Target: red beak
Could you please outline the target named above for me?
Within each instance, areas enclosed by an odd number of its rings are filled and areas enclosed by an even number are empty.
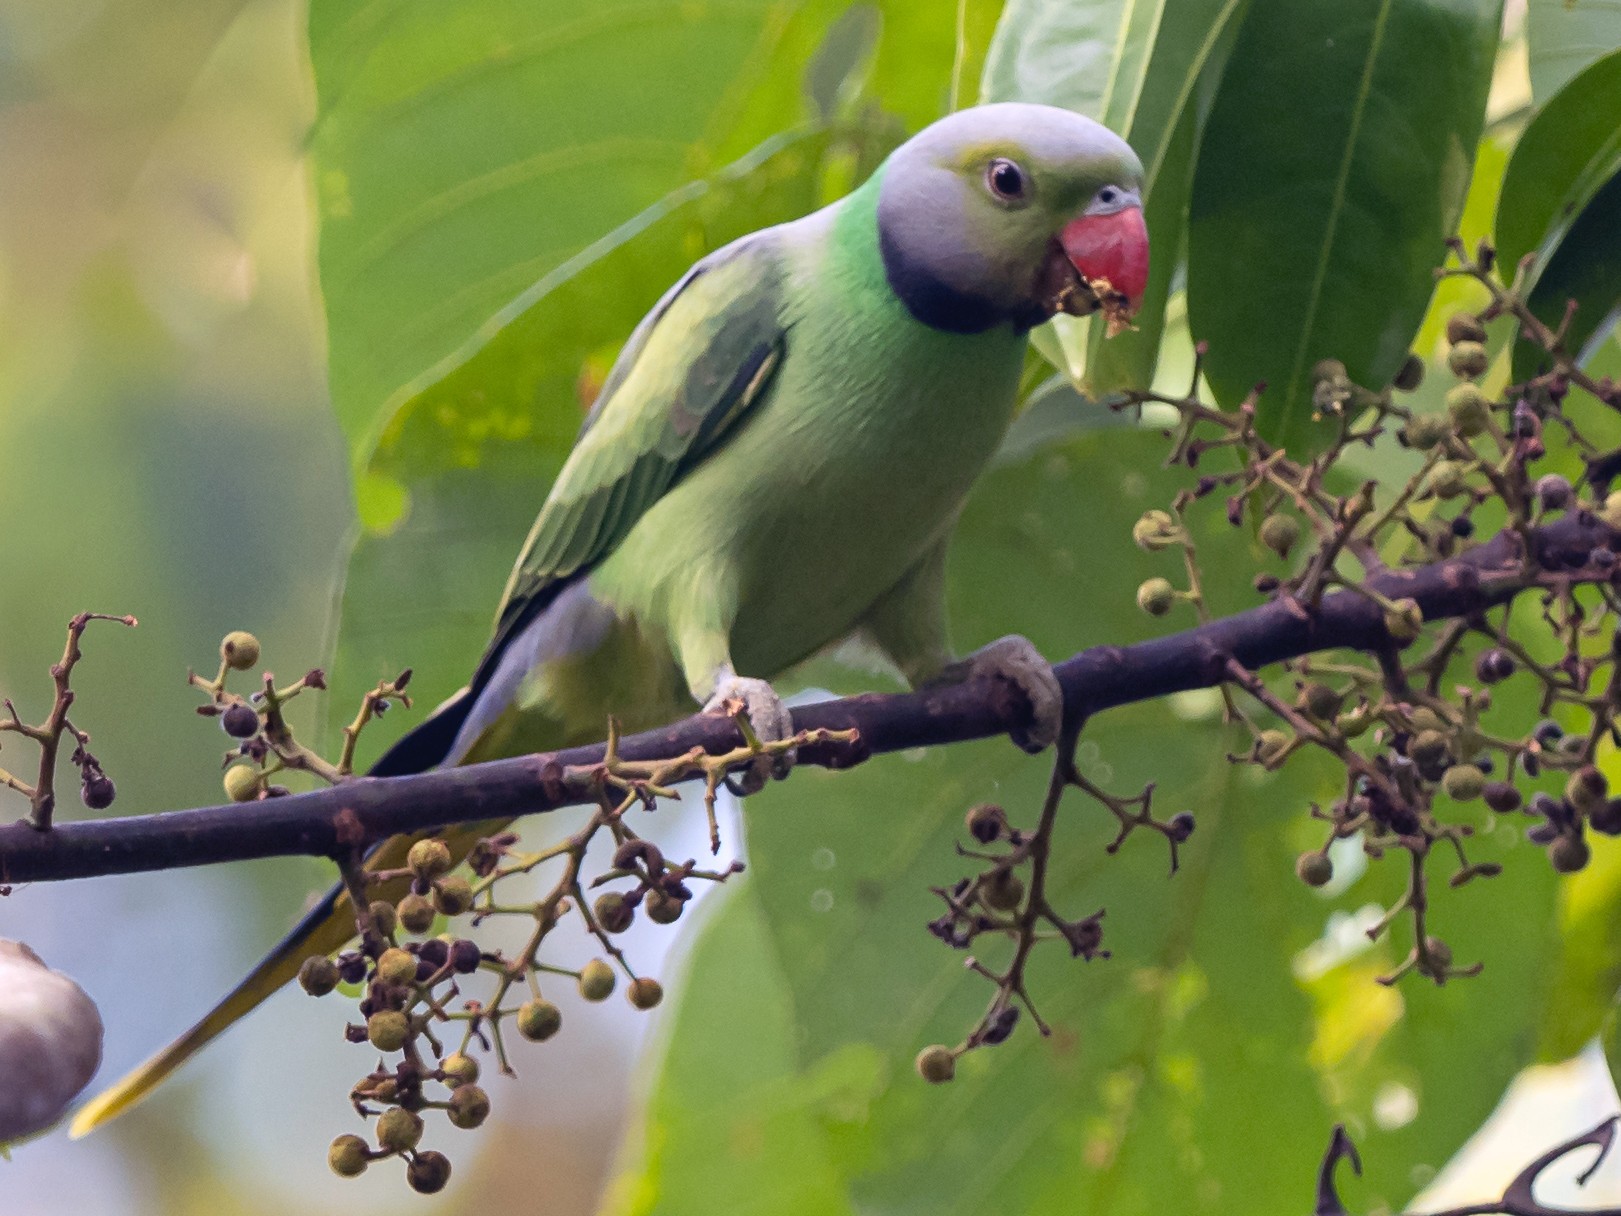
[[[1066,225],[1060,233],[1060,241],[1072,265],[1088,280],[1106,279],[1113,288],[1127,298],[1130,312],[1135,313],[1140,307],[1147,284],[1149,265],[1149,242],[1142,210],[1137,206],[1130,206],[1108,214],[1079,217]]]

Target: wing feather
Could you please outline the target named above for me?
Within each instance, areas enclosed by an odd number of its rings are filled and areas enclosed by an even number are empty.
[[[475,693],[493,668],[507,642],[550,600],[562,582],[601,561],[619,544],[647,509],[726,440],[763,396],[787,346],[781,304],[784,277],[778,233],[768,230],[728,246],[696,264],[639,324],[614,365],[532,529],[505,590],[494,637],[472,685]]]

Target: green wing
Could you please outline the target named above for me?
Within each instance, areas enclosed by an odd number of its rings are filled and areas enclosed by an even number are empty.
[[[785,335],[780,306],[783,272],[776,233],[766,232],[735,243],[698,262],[639,324],[616,362],[529,535],[506,588],[485,667],[564,580],[608,556],[650,506],[721,444],[760,399],[783,354]]]

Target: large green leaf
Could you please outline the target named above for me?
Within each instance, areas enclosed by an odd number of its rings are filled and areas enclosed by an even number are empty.
[[[677,0],[557,0],[529,5],[490,0],[424,5],[405,0],[334,1],[311,6],[310,41],[319,107],[313,142],[321,226],[319,261],[329,329],[331,395],[360,467],[413,379],[463,345],[497,310],[587,246],[692,180],[709,175],[753,145],[802,119],[801,70],[818,34],[806,11],[823,6],[763,0],[694,5]]]
[[[1066,329],[1066,336],[1085,334],[1084,353],[1075,349],[1068,361],[1083,368],[1083,388],[1099,399],[1126,387],[1146,388],[1153,377],[1172,277],[1181,259],[1188,188],[1199,118],[1196,92],[1201,82],[1217,79],[1247,0],[1159,0],[1085,4],[1056,0],[1015,0],[1006,6],[986,62],[981,92],[986,100],[1023,100],[1063,106],[1094,117],[1124,135],[1142,157],[1145,169],[1145,213],[1154,246],[1150,282],[1134,329],[1105,344],[1102,321]]]
[[[1546,102],[1592,62],[1621,46],[1621,0],[1529,0],[1527,36],[1529,67],[1533,96],[1538,103]]]
[[[1198,153],[1190,207],[1188,292],[1192,335],[1211,344],[1205,372],[1222,404],[1233,406],[1260,380],[1270,385],[1260,412],[1265,431],[1293,446],[1313,444],[1310,371],[1317,360],[1335,356],[1362,384],[1386,384],[1403,361],[1433,289],[1432,273],[1465,199],[1497,42],[1501,4],[1491,0],[1254,0],[1227,65]]]
[[[1475,841],[1481,859],[1507,862],[1495,886],[1446,891],[1441,858],[1431,928],[1488,969],[1479,980],[1438,990],[1407,982],[1394,992],[1372,983],[1406,941],[1334,952],[1322,939],[1329,910],[1393,901],[1404,880],[1400,860],[1377,866],[1330,902],[1292,879],[1293,856],[1321,833],[1307,817],[1307,801],[1333,796],[1333,772],[1305,763],[1268,779],[1224,761],[1232,740],[1204,704],[1118,710],[1089,726],[1080,757],[1093,777],[1123,790],[1156,779],[1163,812],[1191,807],[1199,821],[1179,874],[1167,882],[1163,841],[1135,837],[1117,857],[1103,854],[1112,823],[1096,806],[1067,806],[1054,869],[1057,905],[1079,915],[1105,905],[1108,961],[1076,963],[1051,946],[1032,972],[1032,993],[1058,1032],[1045,1041],[1024,1025],[1008,1044],[967,1056],[951,1086],[929,1088],[912,1072],[912,1056],[929,1041],[956,1041],[987,998],[987,988],[922,927],[939,909],[928,890],[966,872],[953,850],[965,807],[992,798],[1026,819],[1039,803],[1047,769],[1001,740],[876,761],[850,774],[801,772],[747,804],[749,884],[729,895],[698,941],[634,1163],[616,1191],[615,1213],[966,1214],[1304,1211],[1312,1167],[1336,1118],[1356,1121],[1370,1173],[1356,1191],[1360,1210],[1399,1206],[1415,1189],[1414,1166],[1439,1166],[1476,1127],[1530,1051],[1552,953],[1549,917],[1525,911],[1551,903],[1552,873],[1537,850],[1501,829]],[[952,553],[951,604],[962,644],[1021,629],[1052,655],[1084,642],[1129,642],[1150,628],[1131,605],[1130,587],[1166,562],[1137,553],[1127,537],[1133,517],[1172,494],[1176,475],[1153,471],[1163,441],[1112,430],[995,471],[971,500]],[[1244,534],[1208,518],[1199,534],[1223,610],[1254,594],[1218,572],[1252,565]]]
[[[1525,254],[1536,254],[1529,271],[1533,310],[1551,325],[1559,322],[1568,299],[1580,305],[1566,344],[1575,352],[1608,329],[1610,311],[1621,298],[1621,251],[1616,233],[1616,180],[1621,171],[1621,126],[1615,117],[1621,101],[1621,49],[1592,62],[1544,105],[1519,141],[1505,177],[1496,226],[1496,248],[1507,267],[1513,267]],[[1520,379],[1537,371],[1542,353],[1527,342],[1515,350],[1514,373]]]
[[[1586,361],[1621,318],[1621,173],[1617,173],[1597,190],[1550,255],[1528,300],[1532,311],[1549,326],[1561,324],[1568,302],[1575,302],[1578,308],[1566,333],[1565,346],[1581,361]],[[1516,348],[1514,366],[1516,379],[1523,379],[1541,369],[1547,361],[1538,348],[1523,340]]]
[[[1592,197],[1621,167],[1621,48],[1592,63],[1543,107],[1519,139],[1505,174],[1497,213],[1495,239],[1497,251],[1509,274],[1523,256],[1536,251],[1544,264]]]

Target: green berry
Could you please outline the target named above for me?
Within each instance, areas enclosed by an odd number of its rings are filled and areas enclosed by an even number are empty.
[[[1468,488],[1467,467],[1462,461],[1443,460],[1436,463],[1431,469],[1428,480],[1428,490],[1438,498],[1449,499],[1466,492]]]
[[[256,798],[261,787],[261,777],[258,769],[250,764],[236,764],[227,769],[223,776],[223,786],[228,799],[237,802],[245,802]]]
[[[471,1130],[480,1126],[490,1114],[491,1105],[487,1093],[476,1085],[468,1083],[457,1087],[448,1099],[447,1116],[452,1125],[462,1130]]]
[[[604,1000],[611,994],[615,986],[615,975],[613,969],[601,959],[592,959],[582,969],[578,978],[578,987],[581,996],[588,1001],[597,1002]]]
[[[1264,764],[1271,764],[1283,759],[1288,749],[1291,739],[1286,732],[1274,729],[1261,731],[1256,742],[1256,757]]]
[[[1386,631],[1394,642],[1401,644],[1409,643],[1419,636],[1423,622],[1422,610],[1416,602],[1408,597],[1394,602],[1384,613],[1384,623]]]
[[[520,1006],[516,1016],[516,1023],[520,1035],[529,1040],[539,1042],[551,1038],[561,1027],[561,1012],[556,1005],[543,999],[529,1001]]]
[[[1453,425],[1460,437],[1467,439],[1476,437],[1486,430],[1491,410],[1490,402],[1478,387],[1471,383],[1463,383],[1455,386],[1446,393],[1446,406]]]
[[[1297,859],[1296,873],[1302,882],[1314,888],[1322,887],[1333,878],[1333,864],[1326,855],[1318,852],[1306,852]]]
[[[628,999],[633,1006],[639,1010],[651,1010],[662,1001],[663,989],[657,980],[643,977],[632,981],[627,990]]]
[[[643,905],[649,920],[661,925],[669,925],[678,920],[684,909],[685,900],[667,894],[660,890],[653,890],[646,897]]]
[[[1448,796],[1455,801],[1466,802],[1480,797],[1485,788],[1485,776],[1481,769],[1471,764],[1459,764],[1448,768],[1442,778],[1442,785]]]
[[[343,1134],[334,1139],[329,1148],[328,1162],[332,1171],[340,1177],[350,1178],[360,1176],[367,1168],[370,1150],[365,1140],[355,1134]]]
[[[416,877],[425,880],[431,880],[449,872],[454,863],[448,847],[443,840],[430,838],[417,841],[411,846],[407,858],[407,866]]]
[[[1164,510],[1154,509],[1146,512],[1133,526],[1132,534],[1134,542],[1141,548],[1150,552],[1160,551],[1175,543],[1180,530],[1174,518]]]
[[[399,923],[409,932],[415,934],[426,933],[433,924],[436,914],[433,904],[424,896],[413,893],[409,893],[399,901],[396,909]]]
[[[1446,328],[1447,343],[1454,345],[1465,342],[1483,343],[1486,336],[1483,325],[1475,316],[1465,313],[1458,313],[1449,318]]]
[[[1280,557],[1286,557],[1299,540],[1301,529],[1299,524],[1293,517],[1285,515],[1272,515],[1265,519],[1260,528],[1259,535],[1261,542]]]
[[[244,671],[252,669],[258,662],[260,657],[260,643],[254,635],[245,631],[232,631],[223,638],[220,647],[221,658],[227,666],[235,670]]]
[[[393,1152],[405,1152],[414,1149],[420,1141],[424,1128],[423,1120],[418,1114],[400,1107],[391,1107],[379,1116],[375,1130],[378,1143],[381,1148]]]
[[[480,1073],[480,1067],[476,1059],[461,1052],[457,1052],[444,1059],[440,1066],[445,1075],[445,1082],[453,1087],[470,1084],[478,1080]]]
[[[1410,447],[1423,451],[1431,449],[1444,440],[1450,429],[1448,419],[1436,414],[1423,414],[1412,417],[1404,428],[1403,433]]]
[[[953,1079],[955,1071],[955,1056],[951,1049],[937,1043],[923,1049],[916,1058],[916,1069],[926,1081],[936,1084],[948,1082]]]
[[[436,880],[433,887],[432,901],[435,908],[446,916],[455,916],[463,914],[471,908],[473,897],[471,885],[465,877],[451,876]]]
[[[1469,378],[1478,376],[1486,370],[1489,362],[1488,352],[1480,341],[1464,341],[1453,344],[1448,356],[1448,364],[1453,373],[1461,378]]]
[[[326,995],[335,989],[340,979],[336,964],[329,958],[323,955],[308,957],[302,965],[298,974],[299,983],[307,994],[318,997]]]
[[[1411,730],[1416,732],[1445,730],[1447,724],[1446,720],[1433,709],[1427,706],[1418,706],[1408,714],[1407,719]]]
[[[634,910],[621,893],[610,891],[598,896],[593,909],[596,920],[606,932],[615,934],[625,932],[634,921]]]
[[[373,902],[368,906],[373,925],[377,931],[385,937],[391,937],[397,929],[398,919],[394,905],[386,901],[378,900]]]
[[[418,966],[418,960],[416,956],[401,948],[390,948],[385,950],[377,960],[376,973],[378,978],[388,983],[398,985],[406,985],[415,982]]]
[[[1173,586],[1167,579],[1156,577],[1144,581],[1137,590],[1137,602],[1142,611],[1151,616],[1162,616],[1169,612],[1174,605],[1176,594]]]
[[[384,1010],[372,1014],[367,1021],[367,1036],[372,1045],[382,1052],[388,1053],[400,1050],[410,1037],[410,1023],[407,1015],[400,1011]]]

